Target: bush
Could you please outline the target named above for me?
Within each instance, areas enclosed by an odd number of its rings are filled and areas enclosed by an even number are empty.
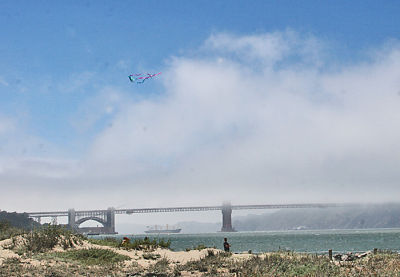
[[[168,272],[170,268],[169,267],[169,263],[170,263],[168,259],[164,258],[162,258],[154,264],[150,266],[148,270],[150,274],[160,274]]]
[[[0,240],[2,240],[10,238],[14,236],[20,235],[24,233],[24,230],[13,227],[11,225],[8,221],[4,220],[3,220],[1,221],[0,222]]]
[[[111,250],[107,249],[90,248],[88,249],[75,249],[63,252],[57,252],[51,255],[64,259],[76,261],[82,264],[87,265],[99,265],[119,263],[130,259],[128,256],[122,255],[115,252]]]
[[[208,272],[213,273],[216,269],[226,267],[224,268],[229,268],[229,263],[226,258],[228,258],[227,257],[224,252],[221,252],[217,254],[215,254],[213,250],[209,250],[204,258],[200,259],[201,260],[190,261],[183,265],[178,266],[179,270],[194,271],[204,272]]]
[[[20,229],[27,230],[32,230],[33,228],[37,228],[41,226],[39,223],[28,217],[28,214],[24,213],[17,213],[15,212],[11,213],[4,211],[0,211],[0,221],[4,221],[8,222],[9,226]]]
[[[75,243],[76,244],[80,243],[82,239],[82,236],[74,234],[70,231],[60,226],[54,225],[50,225],[44,228],[35,230],[28,233],[24,235],[25,241],[25,245],[26,250],[35,253],[40,252],[44,252],[53,249],[57,245],[59,245],[66,249],[73,247]]]
[[[124,249],[145,250],[151,251],[159,248],[164,248],[169,249],[171,244],[171,240],[166,241],[165,242],[163,238],[158,241],[155,239],[151,240],[148,238],[144,238],[146,239],[137,239],[132,242],[121,244],[123,243],[121,241],[120,247],[124,248]]]
[[[155,239],[151,240],[147,237],[143,239],[138,239],[131,241],[125,241],[111,237],[105,237],[107,238],[97,239],[89,239],[88,241],[94,244],[106,246],[117,247],[129,250],[131,249],[136,250],[146,250],[151,251],[158,248],[164,248],[169,249],[171,244],[170,240],[166,241],[163,239],[159,239],[158,241]]]
[[[197,245],[199,246],[193,248],[193,250],[202,250],[207,248],[205,245],[201,244]]]
[[[115,237],[104,237],[106,238],[99,239],[95,239],[91,238],[87,240],[90,242],[90,243],[105,246],[117,247],[121,246],[122,240],[114,238]]]
[[[142,255],[144,259],[149,260],[156,260],[160,258],[161,256],[160,254],[146,253],[145,253]]]

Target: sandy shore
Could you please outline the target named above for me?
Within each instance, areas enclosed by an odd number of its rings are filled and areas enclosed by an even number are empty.
[[[400,255],[396,253],[388,253],[374,254],[370,252],[352,260],[331,260],[325,255],[320,255],[289,252],[281,252],[257,254],[242,253],[238,254],[226,253],[219,249],[207,248],[202,250],[174,251],[163,248],[148,250],[137,250],[96,244],[85,240],[80,240],[66,249],[61,243],[50,250],[38,253],[24,252],[18,246],[24,244],[24,240],[21,236],[0,241],[0,276],[129,276],[151,276],[168,277],[181,276],[185,277],[218,276],[232,277],[243,276],[328,276],[366,276],[370,276],[372,271],[376,276],[385,276],[389,275],[400,276]],[[113,263],[104,262],[92,264],[83,262],[84,258],[74,259],[66,256],[73,252],[107,252],[114,256],[123,257],[123,260]],[[342,255],[343,258],[349,255]]]
[[[201,250],[179,251],[174,251],[167,249],[163,249],[159,248],[151,251],[137,250],[126,250],[122,248],[118,248],[94,244],[84,240],[70,249],[65,250],[59,245],[50,250],[45,254],[60,252],[65,252],[70,250],[91,249],[107,249],[124,256],[129,257],[120,267],[121,272],[133,268],[137,268],[140,270],[144,271],[162,259],[168,260],[170,268],[174,268],[178,265],[183,265],[189,262],[198,261],[210,254],[210,251],[216,255],[222,251],[216,249],[208,248]],[[22,238],[17,238],[0,241],[0,267],[7,261],[14,259],[25,268],[29,269],[28,271],[34,272],[34,269],[53,267],[57,265],[60,266],[60,262],[52,259],[44,259],[38,255],[27,255],[19,253],[15,247],[15,243],[22,243]],[[240,259],[248,257],[248,254],[235,254],[235,258]],[[180,276],[199,276],[196,274],[184,273]],[[145,257],[150,255],[157,258],[151,259]],[[34,273],[30,275],[25,275],[26,276],[39,276]],[[65,266],[69,267],[68,262],[65,262]],[[14,244],[14,248],[10,247]]]

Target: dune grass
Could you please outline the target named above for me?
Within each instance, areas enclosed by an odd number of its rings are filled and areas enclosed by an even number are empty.
[[[338,276],[342,277],[371,276],[400,276],[400,255],[396,253],[387,253],[383,252],[352,262],[335,263],[331,262],[327,256],[289,252],[281,252],[271,253],[264,255],[253,255],[250,259],[237,260],[230,258],[229,254],[224,253],[216,254],[210,252],[207,256],[200,260],[196,261],[191,261],[183,265],[178,265],[175,270],[189,272],[198,272],[202,276],[254,276],[261,277],[284,276]]]
[[[23,231],[11,227],[5,223],[0,223],[0,238],[11,238],[12,244],[6,248],[14,251],[19,257],[4,259],[0,267],[0,276],[143,276],[162,276],[166,277],[181,276],[222,276],[226,277],[249,276],[265,277],[272,276],[371,276],[400,276],[400,256],[397,252],[385,251],[379,251],[375,254],[370,253],[364,257],[353,261],[332,261],[325,255],[308,254],[282,251],[273,253],[255,254],[240,258],[232,253],[220,252],[214,249],[210,249],[205,257],[199,260],[194,260],[183,264],[172,262],[152,250],[159,248],[169,248],[170,241],[145,239],[129,241],[107,237],[99,240],[88,239],[90,242],[109,247],[105,248],[74,248],[86,239],[58,226],[50,226],[30,231]],[[117,248],[129,251],[140,250],[145,251],[139,258],[145,259],[148,264],[147,268],[139,266],[137,262],[131,260],[127,268],[125,261],[131,259],[127,256],[117,253]],[[41,266],[34,266],[26,263],[26,259],[40,261]],[[56,246],[67,250],[57,252],[51,251]],[[197,248],[203,249],[203,246]]]
[[[24,230],[17,228],[13,227],[6,221],[0,221],[0,240],[2,240],[10,238],[24,233]]]
[[[63,261],[74,261],[84,265],[98,265],[113,264],[122,262],[130,259],[128,256],[122,255],[115,252],[109,249],[90,248],[88,249],[73,249],[68,251],[62,252],[55,252],[48,254],[48,257],[57,258]]]
[[[146,250],[151,251],[160,248],[170,249],[171,241],[169,240],[166,241],[162,238],[158,240],[156,239],[150,240],[149,238],[130,240],[125,242],[121,239],[109,237],[98,239],[89,239],[89,242],[95,244],[105,246],[109,246],[118,248],[122,248],[128,250]]]

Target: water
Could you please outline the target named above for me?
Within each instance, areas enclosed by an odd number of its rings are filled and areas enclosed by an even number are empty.
[[[291,231],[250,232],[223,233],[181,234],[141,235],[117,235],[116,237],[120,238],[126,236],[132,239],[143,238],[147,236],[152,239],[155,238],[160,239],[171,240],[171,249],[178,251],[195,247],[201,244],[222,249],[223,245],[223,238],[227,237],[230,244],[232,252],[241,252],[251,250],[255,253],[282,250],[289,250],[298,252],[317,253],[326,253],[330,248],[335,252],[361,252],[371,250],[375,248],[382,249],[386,249],[396,251],[400,251],[400,229],[365,229],[361,230],[313,230]]]

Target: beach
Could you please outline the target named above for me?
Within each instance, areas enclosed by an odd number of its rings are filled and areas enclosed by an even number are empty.
[[[173,251],[165,247],[158,247],[164,243],[155,241],[123,242],[114,239],[94,240],[65,233],[57,235],[54,246],[50,248],[42,247],[49,236],[39,242],[42,248],[37,248],[37,241],[33,244],[32,236],[28,234],[19,235],[0,241],[0,276],[147,276],[259,276],[370,276],[374,274],[378,276],[396,275],[400,274],[400,255],[394,252],[386,251],[370,251],[357,255],[349,253],[337,254],[330,259],[328,255],[300,253],[291,251],[281,251],[255,254],[246,252],[240,253],[225,252],[216,248],[188,249],[184,251]]]

